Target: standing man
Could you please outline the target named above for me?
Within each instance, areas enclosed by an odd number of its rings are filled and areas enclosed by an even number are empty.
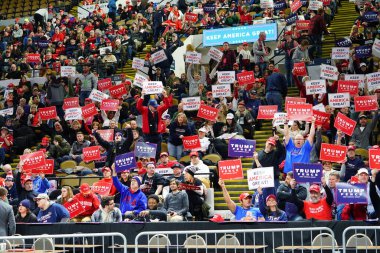
[[[7,202],[7,195],[8,191],[4,188],[0,186],[0,236],[11,236],[15,234],[16,232],[16,226],[15,219],[12,207]]]
[[[162,24],[164,20],[164,13],[160,6],[161,5],[157,5],[156,10],[153,15],[153,35],[154,43],[158,43],[157,42],[162,30]]]
[[[266,84],[266,98],[268,105],[277,105],[278,107],[278,112],[282,111],[283,98],[286,97],[288,89],[287,84],[286,78],[285,77],[282,73],[269,71],[271,72],[267,79]]]
[[[224,42],[223,45],[223,55],[220,63],[218,69],[224,71],[229,71],[233,69],[233,65],[236,61],[236,55],[234,50],[229,49],[229,44],[228,42]]]
[[[292,38],[292,31],[286,31],[284,34],[284,40],[279,40],[277,47],[278,48],[284,50],[285,54],[285,64],[286,72],[287,86],[291,88],[293,81],[292,75],[293,63],[292,58],[294,51],[298,45],[298,42]]]
[[[252,52],[254,56],[253,59],[255,64],[259,66],[261,73],[265,72],[264,71],[267,67],[268,62],[267,61],[267,57],[269,54],[265,46],[266,34],[265,32],[260,32],[259,37],[259,38],[253,45],[253,47]]]
[[[91,68],[89,64],[85,64],[84,66],[83,64],[83,70],[82,74],[79,74],[78,77],[81,81],[82,85],[81,84],[80,99],[80,105],[83,106],[84,104],[85,99],[88,98],[92,90],[93,89],[97,89],[97,79],[93,73],[91,72]]]
[[[40,9],[35,12],[34,17],[35,24],[34,28],[34,32],[37,32],[38,27],[41,26],[42,26],[43,30],[45,30],[47,21],[48,21],[48,10],[45,8],[41,9]]]
[[[323,14],[324,12],[323,8],[319,8],[321,9],[318,9],[317,14],[310,18],[311,23],[310,24],[309,35],[312,41],[312,45],[309,50],[309,55],[312,61],[315,58],[319,58],[320,58],[322,53],[322,36],[324,31],[327,35],[329,32],[327,29],[326,24],[324,20]],[[316,51],[315,57],[314,56],[314,51]]]
[[[116,5],[116,0],[111,0],[109,1],[107,6],[109,10],[108,15],[110,19],[111,17],[112,21],[115,21],[117,8]]]
[[[371,134],[376,126],[377,126],[378,118],[378,111],[376,111],[373,115],[372,120],[368,125],[368,117],[364,114],[360,115],[359,118],[359,123],[356,127],[351,138],[351,142],[355,142],[355,146],[358,148],[368,149],[370,145],[370,138]]]

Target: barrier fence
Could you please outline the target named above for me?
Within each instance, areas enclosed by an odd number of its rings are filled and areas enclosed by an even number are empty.
[[[28,252],[43,253],[56,252],[97,253],[111,253],[120,252],[127,253],[127,242],[126,237],[120,233],[78,233],[76,234],[39,235],[19,236],[14,236],[0,237],[0,245],[6,248],[6,252]],[[43,231],[43,226],[41,226],[41,231]]]
[[[348,227],[343,231],[342,240],[343,249],[343,253],[350,252],[380,252],[380,226],[358,226],[356,227]]]

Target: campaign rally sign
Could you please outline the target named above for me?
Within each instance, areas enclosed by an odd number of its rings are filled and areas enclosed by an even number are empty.
[[[237,160],[222,160],[218,162],[218,164],[219,178],[225,180],[238,179],[242,179],[244,178],[241,160],[239,159],[235,159]]]
[[[273,7],[275,11],[278,11],[283,10],[287,8],[287,5],[285,1],[281,1],[274,3],[274,7]]]
[[[326,112],[325,108],[323,103],[320,103],[318,104],[314,106],[313,105],[313,110],[324,112]]]
[[[201,144],[198,135],[195,135],[191,136],[184,136],[182,139],[183,144],[183,148],[186,150],[199,149],[201,148]]]
[[[321,68],[320,77],[324,79],[334,80],[338,80],[339,73],[337,67],[329,65],[323,64],[321,64]]]
[[[162,93],[163,89],[163,85],[161,81],[148,81],[143,83],[143,91],[144,91],[146,95],[153,94],[158,94]]]
[[[99,48],[99,54],[101,55],[105,55],[106,54],[106,50],[109,49],[112,53],[112,46],[106,46],[108,47],[103,47]]]
[[[46,120],[53,119],[57,118],[57,115],[56,106],[51,106],[49,107],[39,108],[39,110],[38,110],[40,114],[41,120]]]
[[[194,191],[202,189],[199,187],[201,186],[192,185],[184,183],[180,183],[179,186],[179,190],[190,190]]]
[[[365,77],[365,75],[363,74],[345,74],[344,76],[345,80],[352,81],[358,81],[359,83],[359,87],[364,87]]]
[[[155,170],[155,174],[156,173],[163,175],[172,175],[173,173],[173,169],[171,168],[155,168],[154,172]]]
[[[293,167],[294,179],[295,179],[297,183],[317,183],[321,182],[321,179],[323,175],[323,167],[321,163],[293,163]]]
[[[317,11],[318,9],[323,8],[323,2],[316,0],[310,0],[308,8],[309,10],[313,10]]]
[[[287,122],[287,113],[279,112],[281,113],[275,113],[274,116],[273,121],[273,125],[274,127],[278,126],[283,125]]]
[[[197,22],[198,18],[198,15],[194,13],[185,13],[185,21],[192,22]]]
[[[139,59],[141,58],[134,57],[132,63],[132,68],[136,69],[141,70],[144,68],[145,60],[143,59]]]
[[[378,12],[374,11],[367,11],[363,14],[362,18],[363,16],[363,22],[378,22]]]
[[[200,63],[201,58],[202,54],[197,52],[187,51],[189,52],[186,52],[185,62],[187,63],[198,64]]]
[[[258,110],[258,114],[257,119],[272,119],[274,118],[274,114],[278,112],[278,105],[260,105]]]
[[[61,77],[75,76],[76,69],[75,66],[61,66],[61,73],[60,71]]]
[[[332,55],[331,59],[337,60],[344,59],[348,59],[350,58],[349,53],[349,47],[333,47],[332,50]]]
[[[376,72],[372,73],[366,74],[368,89],[370,91],[376,90],[380,88],[380,72]]]
[[[230,44],[240,44],[244,42],[254,42],[258,40],[260,32],[265,32],[267,36],[266,41],[273,41],[277,40],[277,23],[269,23],[267,24],[260,24],[244,26],[223,28],[217,29],[208,29],[203,31],[203,47],[223,45],[224,42],[228,42]]]
[[[377,57],[380,57],[380,40],[377,38],[376,37],[373,45],[372,48],[372,54]]]
[[[83,206],[77,199],[73,199],[72,201],[64,203],[63,205],[68,211],[70,215],[70,219],[71,219],[79,215],[84,212],[85,212],[85,208]]]
[[[151,58],[154,64],[157,64],[163,61],[167,60],[167,57],[164,51],[165,50],[160,50],[151,55]]]
[[[198,111],[197,116],[198,117],[208,120],[212,121],[216,121],[216,119],[218,115],[218,109],[213,107],[201,104]]]
[[[355,47],[355,57],[360,59],[365,58],[371,57],[372,55],[372,49],[370,45],[366,45],[362,46],[359,46]]]
[[[299,105],[288,105],[287,112],[287,116],[288,120],[298,120],[311,122],[313,116],[313,112],[312,105],[310,104],[301,104]]]
[[[97,108],[96,107],[94,103],[92,103],[87,105],[86,105],[81,108],[82,110],[82,115],[83,119],[86,119],[91,117],[97,114],[98,114]]]
[[[99,181],[92,184],[94,185],[91,186],[91,190],[95,193],[99,194],[101,196],[108,196],[109,192],[110,192],[112,185],[112,183],[110,182]]]
[[[27,54],[26,59],[26,63],[37,63],[35,64],[41,63],[41,58],[40,54]]]
[[[231,85],[229,84],[223,84],[221,85],[212,85],[212,91],[213,97],[217,98],[224,97],[231,97]]]
[[[340,163],[345,159],[347,151],[347,146],[336,145],[332,144],[322,143],[321,145],[320,156],[320,160],[325,161],[335,162]]]
[[[70,108],[66,110],[65,109],[65,113],[64,117],[66,121],[75,120],[81,120],[82,118],[82,109],[79,107],[75,108]]]
[[[89,97],[92,100],[98,102],[102,102],[103,99],[108,99],[109,96],[106,94],[96,89],[93,89],[90,94]]]
[[[42,174],[40,173],[47,175],[54,174],[54,159],[48,159],[44,160],[46,161],[45,165],[41,167],[37,168],[37,167],[32,168],[31,172],[34,174]]]
[[[127,152],[129,153],[122,154],[118,156],[116,156],[115,161],[115,168],[116,172],[121,172],[126,170],[130,171],[129,170],[136,168],[136,161],[134,152]]]
[[[236,76],[240,86],[243,86],[249,84],[253,84],[255,83],[255,79],[253,71],[245,71],[247,72],[242,72],[237,74]]]
[[[300,0],[296,0],[292,2],[290,6],[292,14],[293,13],[295,13],[298,9],[302,7],[302,2]]]
[[[4,117],[8,115],[13,115],[14,110],[13,106],[12,108],[8,108],[6,109],[0,110],[0,115]]]
[[[313,110],[313,115],[315,118],[315,125],[319,126],[323,125],[326,121],[330,119],[331,114],[324,112],[323,111]]]
[[[100,152],[100,146],[90,146],[92,147],[87,147],[83,148],[83,159],[85,162],[89,162],[99,160],[101,159]]]
[[[339,112],[338,113],[334,122],[334,127],[339,130],[340,130],[344,133],[350,136],[352,136],[353,133],[356,126],[356,121],[351,119],[343,114]]]
[[[378,107],[377,96],[375,95],[371,96],[358,96],[354,97],[355,112],[366,111],[374,111],[378,110]]]
[[[79,97],[72,97],[68,98],[65,98],[64,100],[63,107],[61,107],[65,110],[69,109],[70,108],[76,108],[80,107],[79,102]]]
[[[155,158],[156,154],[157,146],[157,144],[153,143],[137,142],[134,152],[136,157],[148,157]]]
[[[218,81],[219,83],[224,84],[230,84],[234,82],[235,80],[235,71],[218,71],[217,75]]]
[[[110,88],[109,87],[109,92],[111,96],[111,97],[119,99],[120,98],[125,94],[127,94],[127,91],[124,84],[122,83],[123,84],[116,85]]]
[[[269,188],[274,187],[274,171],[273,167],[261,167],[263,168],[259,168],[251,169],[247,170],[247,176],[248,186],[249,190],[257,189],[260,185],[262,189],[263,188]]]
[[[287,109],[289,105],[296,105],[305,104],[306,102],[306,98],[294,97],[286,97],[285,100],[285,107],[286,111],[289,109]]]
[[[348,93],[335,93],[331,94],[331,92],[328,96],[329,105],[334,108],[339,108],[350,107],[350,94]]]
[[[115,99],[105,99],[101,101],[100,109],[104,111],[118,111],[119,103],[120,103],[119,100]]]
[[[314,80],[306,81],[305,85],[306,89],[306,94],[309,95],[326,93],[326,80],[322,80],[324,79],[320,80]]]
[[[350,47],[352,44],[352,42],[349,37],[344,37],[346,38],[337,39],[335,43],[337,45],[335,46],[342,47]]]
[[[101,91],[106,90],[107,90],[112,87],[112,79],[110,78],[106,78],[98,80],[97,89]]]
[[[307,71],[306,67],[305,62],[295,62],[293,66],[293,74],[297,76],[307,76]]]
[[[367,185],[362,183],[351,184],[342,182],[336,184],[336,189],[335,193],[336,193],[335,199],[337,204],[349,204],[353,203],[358,204],[367,204],[368,200],[367,199],[368,194],[367,193]]]
[[[300,31],[305,31],[310,29],[310,27],[311,21],[309,20],[297,20],[296,23],[296,29]]]
[[[39,168],[45,166],[46,163],[45,154],[43,151],[39,151],[28,154],[27,154],[20,156],[20,160],[22,163],[22,169],[25,170],[30,170],[34,168]]]
[[[338,82],[337,93],[347,93],[347,92],[352,96],[356,95],[358,94],[359,86],[359,81],[355,81],[351,80],[350,81],[344,80],[339,80]]]
[[[139,87],[139,88],[143,88],[143,85],[144,83],[149,81],[149,77],[145,74],[141,72],[138,71],[135,75],[134,82],[133,80],[133,85]]]
[[[380,169],[380,149],[375,149],[371,148],[373,149],[369,149],[369,165],[370,169]]]
[[[115,141],[114,140],[114,129],[101,129],[103,130],[98,130],[96,131],[104,141],[111,142]]]
[[[254,140],[240,139],[230,139],[228,143],[228,156],[231,157],[245,157],[252,158],[254,152],[256,148],[256,141]]]
[[[260,0],[260,8],[262,9],[273,8],[274,6],[273,0]]]
[[[322,0],[323,4],[323,6],[329,6],[331,2],[331,0]]]
[[[186,97],[182,98],[181,102],[183,105],[183,110],[186,111],[191,111],[198,110],[200,106],[200,97]]]
[[[212,59],[218,62],[221,61],[221,60],[223,56],[223,52],[218,49],[214,47],[211,47],[208,52],[208,56]]]
[[[295,23],[298,19],[298,15],[296,13],[292,13],[294,14],[291,14],[285,18],[286,26],[289,26]]]

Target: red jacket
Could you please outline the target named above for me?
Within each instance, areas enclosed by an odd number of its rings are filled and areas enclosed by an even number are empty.
[[[142,130],[144,134],[150,134],[149,123],[148,114],[149,116],[149,109],[147,106],[143,106],[143,103],[144,99],[140,98],[137,103],[137,109],[142,115],[142,122],[143,126]],[[157,107],[158,117],[158,122],[157,126],[158,130],[157,132],[160,133],[164,133],[165,129],[162,118],[162,114],[171,106],[171,97],[167,97],[163,99],[164,105],[160,105]]]
[[[86,198],[83,194],[79,193],[72,198],[77,200],[81,203],[85,210],[80,216],[90,216],[99,208],[100,204],[100,202],[97,196],[93,193],[90,193]]]

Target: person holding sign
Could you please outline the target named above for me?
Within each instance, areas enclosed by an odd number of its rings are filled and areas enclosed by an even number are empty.
[[[170,132],[169,131],[168,148],[169,154],[175,157],[179,160],[181,159],[183,151],[183,145],[182,138],[185,136],[190,136],[192,133],[191,129],[188,123],[187,118],[185,113],[178,113],[176,119],[170,124],[169,128]]]
[[[223,180],[219,178],[219,184],[222,190],[224,199],[226,201],[228,209],[232,212],[233,215],[235,215],[235,220],[240,221],[261,221],[265,220],[258,208],[256,208],[252,207],[252,195],[246,192],[240,194],[239,199],[241,206],[236,205],[234,201],[232,200],[230,196]]]
[[[264,200],[264,196],[262,188],[259,186],[257,190],[259,194],[259,204],[260,212],[263,214],[266,221],[287,221],[287,217],[286,213],[278,208],[276,195],[271,194],[266,197],[265,202]]]
[[[70,219],[70,215],[66,208],[59,204],[52,202],[49,201],[49,197],[47,194],[43,193],[44,194],[39,194],[35,199],[35,200],[37,204],[40,209],[38,215],[37,214],[37,219],[39,223],[49,223],[66,222]]]
[[[92,192],[90,187],[87,183],[83,183],[79,188],[80,192],[78,194],[74,195],[73,200],[78,200],[84,208],[85,210],[84,212],[72,219],[75,222],[90,222],[92,214],[99,208],[100,202],[97,196]],[[71,202],[71,200],[68,201]]]
[[[190,97],[200,95],[200,96],[203,95],[199,93],[199,86],[200,84],[205,85],[207,85],[206,80],[206,74],[205,69],[202,65],[201,69],[201,73],[199,75],[199,72],[194,72],[194,67],[193,64],[190,63],[188,66],[187,73],[187,80],[189,84],[189,95]],[[193,71],[194,73],[192,74]]]

